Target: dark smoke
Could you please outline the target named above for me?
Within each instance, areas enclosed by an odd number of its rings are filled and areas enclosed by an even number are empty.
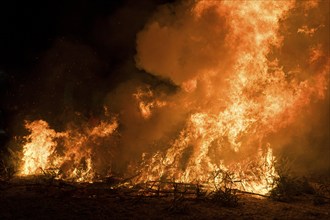
[[[6,145],[13,147],[9,141],[16,136],[22,136],[28,132],[24,129],[24,120],[32,121],[39,119],[47,120],[50,126],[58,131],[65,130],[69,123],[76,123],[85,122],[95,117],[101,117],[104,105],[108,103],[115,114],[120,114],[121,109],[117,108],[123,100],[119,98],[113,101],[108,101],[109,94],[114,94],[128,81],[159,85],[173,91],[172,84],[168,81],[158,79],[143,71],[137,69],[134,62],[136,33],[140,31],[155,9],[160,5],[169,2],[164,0],[144,1],[137,2],[132,0],[114,1],[98,0],[94,1],[84,0],[82,1],[36,1],[32,2],[16,1],[1,2],[0,9],[1,35],[0,46],[0,81],[1,91],[0,114],[1,158],[6,152]]]
[[[86,122],[93,118],[101,118],[104,105],[118,118],[120,135],[114,144],[116,149],[113,165],[114,172],[123,172],[132,162],[140,159],[143,152],[152,153],[160,149],[166,149],[169,142],[180,130],[184,125],[184,118],[190,111],[181,107],[182,102],[194,102],[206,106],[213,103],[203,103],[208,86],[201,84],[192,96],[182,95],[180,84],[195,77],[197,73],[212,68],[223,70],[224,74],[220,76],[215,76],[216,81],[225,77],[227,68],[232,62],[224,44],[227,29],[225,15],[219,18],[213,9],[209,9],[199,22],[192,22],[189,12],[192,1],[173,2],[162,0],[84,1],[58,1],[51,3],[44,1],[38,1],[33,3],[13,1],[1,7],[0,76],[0,113],[1,157],[6,151],[6,147],[13,137],[27,134],[22,125],[24,120],[44,119],[57,131],[65,130],[69,122],[77,123]],[[329,61],[329,2],[325,0],[314,6],[306,1],[299,2],[280,23],[283,37],[283,46],[272,50],[269,55],[270,60],[277,58],[284,71],[294,80],[303,81],[320,71]],[[276,149],[277,155],[284,155],[293,160],[296,171],[303,173],[330,173],[330,163],[328,158],[330,154],[329,99],[329,89],[322,100],[313,99],[308,107],[302,110],[297,122],[266,138]],[[136,99],[132,95],[138,88],[149,89],[161,100],[179,104],[155,110],[150,120],[144,120],[141,116]],[[314,63],[309,63],[311,51],[318,48],[326,52]],[[218,32],[212,32],[214,25],[221,27]],[[296,32],[303,26],[307,26],[306,31]],[[317,29],[313,35],[307,32],[312,28]],[[101,157],[102,163],[108,163],[107,158]],[[186,38],[191,35],[199,38]]]

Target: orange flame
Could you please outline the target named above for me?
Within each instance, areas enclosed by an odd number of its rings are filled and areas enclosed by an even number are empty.
[[[275,132],[293,122],[297,114],[298,109],[308,104],[311,97],[322,98],[327,88],[327,73],[330,69],[328,64],[322,70],[309,80],[301,81],[289,80],[286,74],[278,64],[277,60],[269,61],[267,57],[272,47],[281,47],[283,37],[278,34],[279,22],[294,5],[294,1],[232,1],[206,1],[202,0],[195,3],[191,12],[197,23],[210,10],[217,13],[219,17],[225,16],[228,23],[229,30],[226,36],[226,47],[231,55],[232,64],[227,66],[227,70],[213,68],[196,73],[197,77],[183,82],[182,86],[183,90],[188,92],[187,96],[196,94],[194,92],[199,83],[207,85],[205,100],[199,100],[197,104],[188,107],[195,110],[190,116],[184,129],[169,147],[165,154],[158,152],[149,159],[145,159],[144,164],[141,169],[141,177],[136,182],[143,182],[151,180],[170,179],[181,182],[196,182],[206,184],[210,189],[214,189],[214,183],[219,183],[223,181],[223,176],[219,175],[212,176],[213,173],[222,171],[231,172],[234,179],[237,178],[236,188],[261,194],[265,194],[274,187],[273,182],[277,176],[274,166],[274,157],[270,148],[262,149],[262,141],[270,132]],[[224,157],[225,151],[231,151],[232,157],[242,156],[256,143],[260,153],[248,160],[230,162],[230,156]],[[155,65],[146,61],[146,51],[141,51],[140,66],[144,64],[146,68],[156,72]],[[311,62],[320,58],[323,53],[319,47],[311,49]],[[228,72],[226,80],[227,85],[225,87],[215,75],[221,75],[223,71]],[[170,26],[159,30],[176,33]],[[149,31],[157,30],[158,26],[152,23]],[[218,88],[217,82],[226,89],[223,91]],[[140,37],[141,42],[148,33]],[[214,34],[218,30],[214,26]],[[213,100],[222,100],[217,103]]]
[[[23,162],[18,175],[33,175],[45,172],[50,169],[57,169],[56,177],[61,179],[72,180],[79,182],[91,182],[95,176],[92,160],[92,148],[95,143],[95,139],[112,135],[118,126],[118,122],[114,121],[110,123],[102,121],[96,126],[89,129],[86,124],[86,127],[84,131],[79,131],[72,129],[65,132],[57,132],[49,127],[48,123],[42,120],[38,120],[30,123],[28,121],[25,126],[31,133],[27,138],[27,142],[23,147]]]
[[[154,95],[152,91],[148,88],[144,91],[142,88],[139,88],[136,93],[133,94],[133,95],[138,102],[139,109],[141,113],[141,115],[144,119],[148,119],[150,118],[152,114],[152,110],[156,108],[160,108],[165,106],[168,104],[164,101],[162,101],[154,98]]]
[[[44,170],[49,167],[49,158],[55,150],[56,144],[54,138],[63,134],[57,134],[54,130],[49,128],[47,122],[40,120],[30,123],[26,123],[26,128],[33,132],[28,136],[28,142],[23,148],[23,152],[24,156],[22,160],[24,165],[22,167],[20,174],[28,175],[35,174],[40,168]]]
[[[230,174],[230,185],[237,189],[263,194],[267,194],[274,186],[274,179],[277,175],[274,165],[276,159],[270,145],[264,140],[267,136],[294,122],[300,109],[309,104],[311,99],[315,98],[319,99],[324,98],[327,90],[330,61],[320,45],[314,45],[309,48],[308,64],[313,65],[326,58],[326,65],[322,65],[310,78],[302,80],[289,78],[292,73],[284,71],[276,58],[271,60],[267,57],[273,48],[280,48],[283,42],[283,37],[279,32],[280,22],[295,5],[294,1],[235,1],[228,0],[219,1],[202,0],[191,3],[189,13],[189,23],[198,22],[211,14],[225,19],[225,27],[217,24],[210,26],[216,36],[220,28],[227,28],[221,48],[228,57],[221,57],[217,50],[215,58],[207,52],[212,51],[214,44],[204,45],[203,34],[186,28],[190,34],[186,36],[174,27],[154,22],[148,27],[147,31],[158,31],[155,36],[170,38],[179,33],[179,40],[185,42],[182,51],[174,46],[170,48],[169,58],[159,52],[162,66],[155,62],[146,62],[145,59],[157,60],[157,54],[148,55],[148,50],[139,49],[138,66],[150,72],[172,77],[174,82],[179,84],[182,89],[181,93],[166,101],[161,101],[150,88],[138,88],[133,95],[142,117],[147,120],[153,116],[155,110],[160,108],[180,106],[188,115],[182,130],[173,140],[168,143],[165,152],[159,151],[147,158],[143,153],[142,165],[133,168],[140,173],[135,183],[158,180],[168,180],[204,184],[210,191],[226,183],[226,175]],[[49,127],[45,121],[34,121],[25,125],[31,132],[23,149],[23,164],[20,170],[20,175],[31,175],[55,167],[59,168],[58,178],[80,181],[92,181],[96,175],[93,166],[93,148],[96,139],[111,136],[118,127],[118,122],[114,119],[110,122],[101,122],[92,128],[70,129],[64,132],[57,132]],[[200,68],[186,68],[187,61],[196,60],[190,57],[186,58],[181,53],[186,50],[185,40],[200,43],[198,52],[213,59],[211,63]],[[322,26],[311,28],[304,26],[295,32],[313,37]],[[305,4],[306,9],[316,7],[315,0]],[[138,39],[140,43],[149,36],[145,31]],[[155,48],[167,50],[163,44],[159,46],[151,47],[153,53]],[[189,71],[181,76],[179,70]],[[173,64],[166,73],[167,64]],[[175,63],[167,62],[174,57]],[[170,39],[170,43],[175,41]]]

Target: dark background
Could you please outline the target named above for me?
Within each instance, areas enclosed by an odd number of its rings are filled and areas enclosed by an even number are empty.
[[[50,0],[24,1],[13,0],[0,2],[0,154],[9,140],[27,131],[23,129],[24,120],[32,120],[41,119],[45,120],[57,131],[61,131],[65,123],[71,120],[74,112],[79,112],[86,118],[102,113],[105,98],[119,86],[129,80],[135,80],[144,81],[148,84],[159,83],[160,79],[136,68],[134,58],[136,51],[136,35],[153,15],[159,5],[176,2],[172,0],[62,0]],[[318,103],[314,101],[309,115],[313,120],[302,119],[307,125],[302,129],[299,123],[293,128],[284,129],[273,139],[284,139],[277,145],[284,146],[284,154],[297,156],[303,167],[313,165],[324,168],[325,173],[329,173],[329,91],[327,91],[326,102]],[[310,40],[307,36],[301,37],[296,30],[304,24],[308,24],[312,27],[318,27],[318,16],[327,18],[325,27],[315,34],[315,42],[322,42],[329,52],[329,27],[328,2],[322,1],[322,5],[307,16],[297,9],[283,25],[293,29],[283,29],[285,34],[289,33],[284,42],[283,52],[275,53],[286,73],[293,66],[305,62],[308,53]],[[302,80],[310,76],[301,74]],[[313,69],[305,72],[317,72]],[[286,136],[290,136],[290,140],[286,141]],[[308,67],[302,65],[302,70]],[[299,128],[304,131],[298,133]]]
[[[153,81],[153,77],[142,71],[136,70],[134,61],[136,33],[141,30],[148,19],[159,5],[171,2],[167,0],[144,0],[140,1],[128,0],[111,1],[107,0],[74,0],[46,1],[1,1],[0,6],[0,115],[1,148],[10,137],[18,130],[15,126],[26,119],[44,118],[51,123],[58,122],[63,115],[70,111],[76,111],[86,115],[97,114],[102,107],[104,96],[125,80],[136,78]]]

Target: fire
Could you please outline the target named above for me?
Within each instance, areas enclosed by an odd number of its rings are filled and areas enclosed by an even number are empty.
[[[146,88],[144,91],[142,88],[138,88],[137,92],[133,94],[133,97],[137,100],[139,109],[143,118],[146,119],[150,118],[152,114],[152,110],[156,108],[160,108],[165,106],[168,104],[164,101],[160,101],[162,100],[155,99],[154,94],[150,89],[151,88]]]
[[[153,150],[153,154],[143,153],[142,164],[134,167],[132,172],[140,174],[133,183],[143,183],[148,181],[167,180],[202,184],[210,191],[226,185],[241,190],[263,194],[267,194],[274,186],[274,179],[278,177],[275,167],[276,159],[267,137],[294,122],[300,110],[310,103],[311,99],[323,99],[327,90],[327,80],[330,63],[326,53],[319,44],[310,46],[307,62],[310,65],[316,65],[321,60],[327,60],[308,78],[290,77],[303,71],[299,66],[287,71],[281,65],[277,57],[272,58],[268,56],[274,48],[281,48],[284,37],[279,30],[281,20],[285,19],[291,9],[295,7],[295,1],[212,1],[202,0],[186,4],[188,8],[179,23],[179,28],[171,22],[157,21],[151,22],[138,36],[137,43],[142,46],[137,49],[137,66],[151,73],[168,77],[182,89],[176,94],[165,98],[159,95],[148,86],[144,88],[138,87],[132,95],[135,99],[135,104],[145,123],[157,113],[162,114],[162,109],[169,109],[162,118],[170,117],[178,109],[183,111],[186,118],[179,132],[166,142],[147,143],[162,150]],[[96,175],[94,164],[94,148],[100,138],[105,138],[113,135],[119,126],[120,120],[114,118],[109,121],[102,121],[92,126],[83,123],[82,128],[69,128],[63,132],[56,132],[43,120],[26,123],[26,127],[31,133],[27,138],[26,143],[23,147],[23,162],[19,174],[24,175],[36,174],[51,168],[58,168],[57,178],[78,181],[93,181]],[[295,33],[314,37],[323,26],[314,27],[302,26]],[[164,37],[155,43],[149,41],[150,36]],[[200,58],[205,64],[198,65],[196,57]],[[316,7],[314,1],[305,7]],[[168,48],[164,46],[162,39],[170,44]],[[189,44],[194,44],[193,48],[189,49]],[[208,42],[214,40],[213,33],[217,42]],[[210,23],[210,17],[216,21]],[[150,43],[151,47],[143,47]],[[205,30],[212,32],[205,34]]]
[[[24,164],[19,174],[29,175],[34,174],[42,169],[44,170],[49,167],[48,159],[54,151],[56,146],[56,142],[53,139],[57,136],[62,134],[57,134],[54,130],[49,128],[47,122],[40,120],[29,123],[26,124],[26,128],[33,132],[28,136],[28,142],[23,148],[23,152],[24,156],[22,160]]]
[[[230,173],[232,188],[263,194],[268,193],[274,186],[274,178],[278,177],[274,166],[275,158],[269,144],[263,143],[263,139],[269,134],[275,132],[293,122],[299,109],[307,104],[312,97],[321,98],[326,90],[326,79],[329,65],[327,65],[310,80],[299,81],[287,79],[287,75],[279,65],[277,60],[270,61],[267,57],[272,47],[280,47],[283,39],[279,32],[279,22],[294,5],[293,1],[236,1],[201,1],[195,3],[191,12],[197,24],[211,10],[221,17],[225,16],[229,29],[225,39],[226,48],[231,58],[231,64],[224,70],[216,66],[212,69],[197,72],[192,79],[182,82],[183,91],[187,91],[187,96],[194,95],[199,85],[207,85],[206,99],[188,106],[194,110],[188,119],[185,127],[177,138],[171,144],[165,153],[159,152],[144,161],[139,182],[171,179],[180,182],[192,182],[205,184],[212,191],[224,183],[223,173]],[[155,72],[155,65],[147,62],[146,51],[141,50],[140,65],[146,69]],[[319,59],[323,53],[319,47],[311,50],[311,61]],[[216,77],[227,71],[226,85]],[[148,30],[153,31],[158,29],[156,23],[151,23]],[[170,25],[160,31],[168,30],[170,34],[175,32]],[[148,32],[140,36],[140,41],[148,37]],[[226,89],[221,90],[217,89],[217,82]],[[245,155],[252,151],[255,155]],[[215,24],[214,33],[218,32]],[[213,100],[221,100],[216,104]],[[193,39],[201,39],[197,36]],[[208,102],[212,103],[211,107]]]
[[[23,162],[18,175],[34,175],[49,171],[50,170],[55,171],[55,177],[67,180],[73,180],[79,182],[91,182],[95,177],[95,173],[93,165],[93,147],[95,147],[98,138],[103,138],[109,136],[111,136],[118,126],[117,121],[108,122],[102,121],[97,125],[89,129],[86,123],[84,130],[69,129],[64,132],[57,132],[49,127],[48,123],[42,120],[39,120],[31,122],[26,122],[25,127],[32,133],[26,137],[26,143],[23,147]]]

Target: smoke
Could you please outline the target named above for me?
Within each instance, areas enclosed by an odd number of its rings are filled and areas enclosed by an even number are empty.
[[[1,150],[5,150],[5,146],[15,151],[21,151],[23,143],[16,144],[15,137],[26,136],[28,132],[24,127],[24,121],[44,120],[48,122],[49,126],[57,132],[61,132],[72,128],[92,126],[93,121],[99,121],[105,118],[104,108],[109,104],[114,116],[124,110],[116,108],[117,103],[109,101],[107,97],[112,97],[116,94],[116,101],[124,102],[126,97],[116,93],[125,82],[132,81],[126,84],[156,83],[160,85],[163,82],[142,71],[138,71],[135,67],[134,59],[135,49],[135,35],[142,27],[156,6],[164,2],[161,0],[157,1],[140,1],[138,5],[133,1],[128,0],[119,2],[100,1],[68,2],[62,4],[42,3],[29,4],[28,13],[24,7],[17,9],[15,3],[8,10],[8,23],[4,28],[5,36],[16,36],[12,38],[7,38],[0,44],[4,54],[9,54],[5,57],[1,56],[0,67],[5,69],[9,76],[3,88],[6,92],[1,102],[1,115],[3,108],[6,123],[4,128],[6,135],[11,137],[11,142],[2,144],[3,140],[1,135]],[[104,158],[109,155],[108,151],[115,149],[117,145],[114,141],[108,144],[104,143],[94,147],[98,165],[102,163],[106,167],[112,163],[112,157]],[[136,106],[130,105],[131,110]],[[26,13],[30,15],[25,17]]]
[[[330,46],[329,41],[329,2],[325,1],[304,1],[302,2],[297,2],[286,19],[281,22],[281,33],[283,36],[283,46],[278,50],[273,50],[269,57],[276,56],[284,70],[293,80],[302,81],[311,79],[318,74],[323,71],[326,76],[322,81],[325,88],[323,94],[311,97],[307,106],[299,109],[299,116],[292,125],[272,135],[272,140],[275,146],[281,147],[279,154],[289,157],[293,164],[293,169],[297,172],[304,174],[317,173],[329,174],[330,164],[328,159],[326,159],[330,152],[330,137],[329,114],[330,110],[329,95],[329,50]],[[319,83],[316,79],[313,83]]]
[[[262,144],[270,143],[272,147],[276,149],[276,154],[294,161],[292,169],[303,174],[317,172],[328,173],[330,165],[325,155],[329,155],[329,92],[328,88],[329,68],[329,3],[325,1],[317,1],[291,2],[287,12],[279,16],[278,31],[275,31],[273,38],[266,39],[262,44],[270,44],[269,48],[261,46],[253,49],[254,41],[250,34],[262,34],[273,31],[266,20],[258,19],[256,14],[252,19],[255,26],[249,26],[249,13],[242,17],[248,21],[236,19],[229,11],[235,14],[238,7],[219,3],[201,1],[197,2],[187,2],[162,6],[149,21],[141,32],[137,36],[137,48],[136,63],[138,67],[161,78],[168,78],[181,87],[180,92],[173,97],[172,102],[177,103],[187,103],[188,108],[181,108],[180,112],[204,112],[208,114],[213,112],[224,111],[228,102],[228,91],[231,87],[225,79],[233,79],[233,74],[240,74],[239,71],[255,71],[256,78],[259,71],[264,71],[262,66],[267,62],[267,71],[272,72],[273,67],[286,76],[278,82],[278,88],[270,84],[265,83],[256,90],[254,85],[246,88],[250,96],[260,100],[265,108],[273,104],[279,94],[283,93],[282,98],[287,99],[284,104],[289,106],[291,101],[296,99],[295,104],[284,111],[283,115],[275,119],[271,119],[276,112],[271,113],[266,123],[255,128],[260,130]],[[255,58],[250,60],[252,67],[237,67],[237,61],[243,53],[248,54],[254,54]],[[276,98],[270,102],[264,101],[260,97],[259,92],[272,95]],[[235,152],[222,150],[221,156],[228,159],[235,157]],[[250,154],[253,147],[247,145],[245,155]],[[263,5],[266,11],[273,3],[268,2]],[[257,143],[248,141],[242,144],[254,145]],[[287,83],[291,88],[279,86]],[[300,97],[294,94],[302,91]],[[293,86],[300,87],[295,92]],[[260,58],[256,50],[260,50]],[[305,83],[309,89],[303,88]],[[263,60],[264,54],[267,60]],[[251,81],[256,79],[251,77]],[[224,146],[223,141],[220,145]]]
[[[172,97],[166,97],[176,89],[173,86],[159,82],[152,87],[148,86],[140,81],[130,81],[119,85],[113,92],[108,94],[105,102],[111,111],[117,113],[118,120],[120,121],[119,131],[120,135],[119,150],[116,155],[116,161],[115,163],[119,170],[126,169],[130,163],[138,161],[141,159],[141,155],[145,152],[152,153],[164,146],[160,144],[168,142],[170,137],[175,133],[182,122],[184,112],[182,112],[178,106],[166,106],[158,108],[152,108],[152,116],[146,120],[141,114],[141,109],[139,109],[139,100],[136,99],[136,94],[139,89],[147,91],[153,91],[153,96],[148,98],[152,101],[156,97],[163,100],[163,102],[168,101]]]
[[[138,33],[137,38],[137,53],[136,62],[138,67],[143,69],[150,73],[173,80],[177,84],[196,78],[201,72],[213,69],[225,70],[230,55],[226,49],[225,40],[228,30],[224,13],[219,15],[216,7],[211,7],[204,11],[200,18],[194,17],[191,12],[194,6],[193,2],[188,1],[177,5],[166,5],[159,8],[154,18],[149,21],[144,30]]]
[[[134,0],[113,6],[111,12],[89,14],[86,5],[79,9],[78,21],[67,14],[62,19],[63,29],[51,42],[50,46],[40,52],[37,63],[23,79],[13,83],[17,89],[13,96],[7,98],[8,111],[15,115],[11,128],[16,135],[24,135],[23,120],[45,119],[53,130],[61,132],[73,127],[88,126],[107,117],[104,109],[118,120],[118,128],[109,142],[98,142],[93,150],[96,170],[106,174],[105,167],[111,167],[112,171],[122,173],[139,163],[145,153],[152,156],[159,151],[166,152],[180,148],[177,155],[181,167],[193,164],[194,157],[207,156],[213,160],[226,159],[231,162],[256,152],[259,147],[270,144],[277,155],[283,155],[295,161],[294,169],[304,174],[308,172],[328,172],[330,168],[327,156],[329,152],[329,45],[329,1],[311,1],[278,3],[271,1],[261,1],[251,10],[249,2],[199,1],[184,1],[158,6],[162,1],[155,2],[143,1],[137,5]],[[203,152],[203,140],[208,145],[207,152]],[[184,144],[178,144],[183,139]]]

